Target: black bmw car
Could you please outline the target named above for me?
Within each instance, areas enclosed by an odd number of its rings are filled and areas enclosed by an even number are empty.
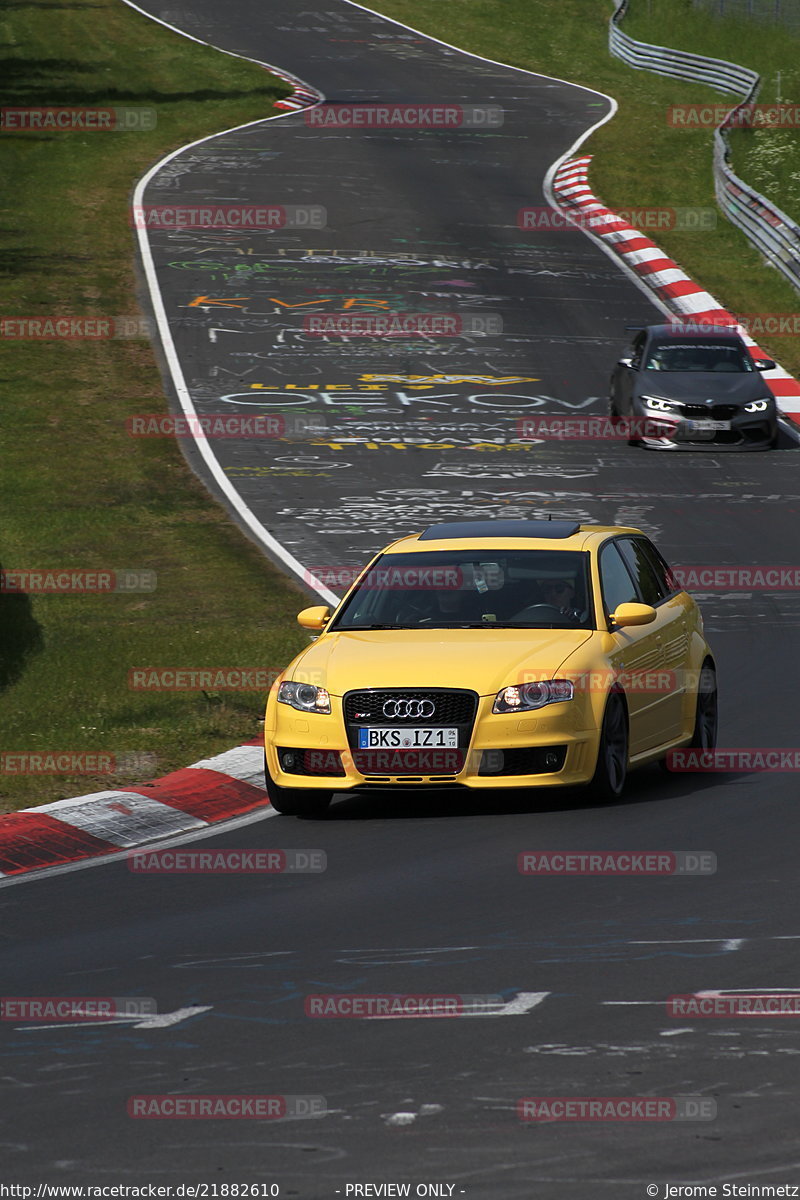
[[[778,433],[776,401],[760,372],[776,367],[771,359],[753,359],[740,335],[732,328],[663,324],[639,329],[628,351],[617,363],[610,380],[609,412],[612,420],[623,418],[630,420],[630,442],[662,449],[760,450],[774,447]]]

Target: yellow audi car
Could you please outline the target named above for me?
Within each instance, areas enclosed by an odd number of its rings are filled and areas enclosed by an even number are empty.
[[[717,728],[716,669],[696,603],[677,583],[660,552],[640,530],[562,521],[497,520],[438,524],[392,543],[369,563],[332,614],[328,607],[309,607],[299,614],[299,625],[319,636],[283,671],[268,696],[265,724],[266,787],[276,811],[301,816],[322,816],[336,793],[442,788],[497,789],[590,785],[598,799],[613,800],[622,793],[629,769],[665,757],[677,747],[714,748]]]

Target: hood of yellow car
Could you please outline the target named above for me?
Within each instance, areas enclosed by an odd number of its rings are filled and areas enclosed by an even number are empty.
[[[551,677],[571,653],[593,636],[591,630],[539,629],[511,630],[486,628],[471,630],[398,630],[331,633],[322,637],[300,655],[286,674],[287,679],[313,683],[340,697],[350,689],[402,687],[440,687],[469,688],[483,695],[494,694],[503,687],[518,681],[522,671],[535,672],[537,677]]]

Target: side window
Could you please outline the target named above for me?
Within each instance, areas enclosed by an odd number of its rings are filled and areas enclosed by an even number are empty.
[[[641,365],[642,355],[644,349],[646,338],[646,332],[641,332],[634,340],[630,351],[631,357],[631,365],[634,369],[638,370]]]
[[[642,540],[641,544],[655,572],[659,585],[662,589],[666,597],[682,590],[680,585],[666,561],[654,545],[647,540]]]
[[[617,545],[635,581],[643,603],[655,606],[669,594],[667,589],[661,586],[641,539],[625,539],[618,540]]]
[[[611,542],[602,550],[600,560],[600,573],[603,601],[607,616],[611,615],[621,603],[639,603],[640,599],[630,574],[615,544]]]

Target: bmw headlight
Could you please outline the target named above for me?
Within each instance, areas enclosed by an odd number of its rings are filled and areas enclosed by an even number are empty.
[[[512,713],[539,709],[549,704],[572,700],[574,693],[573,682],[566,680],[548,680],[508,686],[498,692],[493,705],[493,713]]]
[[[762,398],[750,402],[744,405],[744,411],[750,413],[763,412],[769,409],[770,406],[773,401],[769,398]]]
[[[648,407],[656,411],[673,412],[674,408],[673,404],[669,401],[663,398],[654,396],[644,395],[641,398],[643,403]]]
[[[278,702],[287,704],[299,711],[309,713],[331,713],[330,694],[324,689],[308,683],[298,683],[285,681],[280,684],[277,697]]]

